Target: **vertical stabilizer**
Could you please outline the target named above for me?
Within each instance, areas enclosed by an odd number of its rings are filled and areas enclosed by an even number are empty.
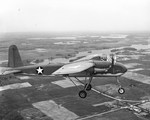
[[[18,49],[16,45],[12,45],[9,47],[8,60],[8,67],[18,67],[23,66],[23,64],[19,53]]]

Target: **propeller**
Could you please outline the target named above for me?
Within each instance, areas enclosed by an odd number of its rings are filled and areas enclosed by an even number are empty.
[[[111,62],[112,63],[112,67],[116,62],[116,55],[114,54],[110,54],[110,56],[107,56],[107,61]]]
[[[113,67],[116,62],[116,55],[114,54],[112,54],[112,65]]]
[[[116,55],[114,54],[111,55],[111,59],[112,65],[111,63],[112,74],[114,74],[115,70],[114,71],[114,66],[116,62]]]

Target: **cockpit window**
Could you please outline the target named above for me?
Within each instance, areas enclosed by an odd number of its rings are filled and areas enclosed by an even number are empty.
[[[107,58],[107,56],[98,56],[91,58],[94,60],[107,61],[108,61]]]
[[[91,59],[95,60],[104,61],[112,62],[112,56],[110,55],[111,56],[107,55],[100,55],[102,56],[99,55],[97,56],[95,56]]]

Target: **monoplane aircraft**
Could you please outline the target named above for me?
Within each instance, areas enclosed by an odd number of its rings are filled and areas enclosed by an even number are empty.
[[[65,64],[59,63],[61,64],[50,64],[42,65],[38,64],[34,65],[24,66],[21,59],[18,49],[15,45],[13,45],[9,47],[8,62],[8,67],[6,68],[1,68],[0,71],[0,76],[6,76],[12,74],[18,74],[37,75],[50,75],[61,76],[69,78],[73,83],[76,87],[76,83],[71,79],[72,77],[76,78],[77,81],[81,82],[83,81],[79,80],[79,77],[84,77],[86,82],[87,80],[88,77],[88,82],[85,83],[84,89],[80,91],[79,90],[79,95],[81,98],[85,98],[87,95],[87,91],[91,90],[92,88],[91,81],[92,83],[93,77],[115,77],[120,87],[119,87],[118,91],[121,95],[122,94],[126,91],[121,87],[119,80],[117,79],[127,71],[127,68],[122,64],[118,62],[116,62],[116,58],[114,55],[108,56],[101,55],[97,54],[91,55],[88,56],[75,61],[70,63]]]
[[[81,98],[85,98],[87,95],[87,91],[91,90],[92,86],[91,84],[93,77],[116,77],[117,83],[118,81],[120,88],[119,86],[118,92],[121,94],[123,94],[125,91],[121,86],[119,81],[118,78],[119,77],[124,74],[127,70],[127,68],[122,64],[118,62],[116,62],[116,59],[114,55],[110,56],[100,56],[98,54],[94,55],[88,56],[72,63],[67,64],[63,66],[57,70],[53,73],[51,74],[56,75],[61,75],[61,76],[69,78],[73,83],[76,87],[77,86],[76,83],[70,78],[72,77],[76,78],[76,80],[82,83],[82,81],[77,78],[81,77],[85,77],[85,81],[87,81],[87,78],[89,78],[87,83],[85,83],[84,89],[80,91],[79,90],[79,95]]]

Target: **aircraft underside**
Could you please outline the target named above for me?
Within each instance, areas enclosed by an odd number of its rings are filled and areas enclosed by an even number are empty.
[[[92,82],[94,76],[87,77],[86,75],[84,82],[83,80],[81,81],[78,77],[80,76],[74,77],[76,76],[72,76],[77,80],[75,81],[70,78],[70,76],[64,76],[67,78],[78,88],[77,84],[76,86],[76,81],[82,83],[83,87],[84,86],[82,90],[79,89],[79,93],[78,93],[80,98],[86,98],[87,96],[87,92],[91,90],[92,88],[91,82]],[[120,83],[118,79],[118,76],[115,77],[117,82],[119,85],[118,93],[120,94],[124,94],[125,92],[124,88],[122,88]]]

